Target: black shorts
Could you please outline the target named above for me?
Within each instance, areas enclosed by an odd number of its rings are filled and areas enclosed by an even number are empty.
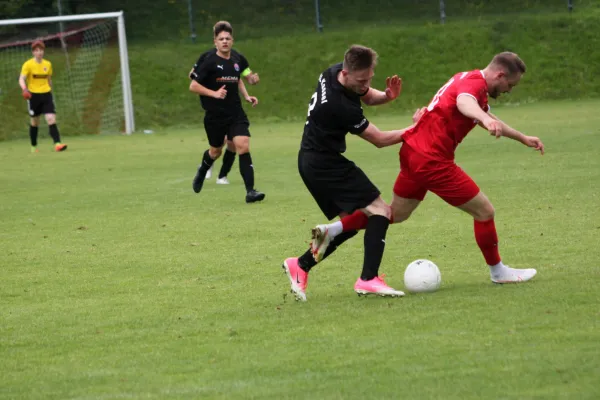
[[[36,117],[42,114],[56,114],[52,93],[48,92],[46,93],[31,93],[31,98],[27,101],[28,105],[28,112],[31,117]]]
[[[298,166],[299,172],[306,186],[326,217],[331,220],[343,212],[351,213],[358,209],[365,208],[380,196],[380,192],[361,169],[340,154],[325,153],[303,150],[301,149],[298,156]]]
[[[225,137],[230,140],[237,136],[245,136],[250,137],[249,127],[250,123],[245,113],[234,116],[216,116],[206,112],[204,119],[204,124],[210,146],[213,147],[222,147],[225,141]]]

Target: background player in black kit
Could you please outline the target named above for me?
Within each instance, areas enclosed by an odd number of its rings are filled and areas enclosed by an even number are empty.
[[[250,203],[263,200],[266,194],[254,190],[254,174],[251,156],[249,150],[249,122],[241,104],[239,93],[255,107],[258,102],[257,98],[248,95],[244,83],[240,78],[245,76],[249,83],[254,84],[258,83],[258,75],[250,71],[248,62],[244,56],[232,49],[233,42],[232,29],[231,25],[225,21],[220,21],[213,27],[215,49],[209,50],[201,55],[190,73],[191,82],[190,91],[199,94],[202,106],[205,111],[204,124],[210,147],[205,151],[202,162],[198,169],[193,181],[193,189],[197,194],[201,191],[206,174],[216,159],[220,157],[226,139],[232,140],[239,155],[240,170],[246,189],[246,202]],[[233,162],[233,157],[223,162]]]
[[[345,138],[348,131],[380,148],[401,142],[405,129],[382,132],[364,117],[361,102],[368,105],[379,105],[395,99],[401,92],[401,80],[396,76],[386,79],[386,90],[383,92],[370,87],[378,56],[372,49],[354,44],[346,51],[343,63],[333,65],[319,76],[317,88],[310,101],[298,158],[298,168],[303,181],[322,211],[328,219],[349,214],[359,209],[363,210],[369,217],[364,239],[364,260],[362,273],[353,289],[359,294],[375,294],[383,296],[404,296],[403,292],[391,288],[377,275],[384,250],[386,233],[390,222],[391,210],[381,197],[379,191],[359,167],[342,155],[346,148]],[[298,300],[306,300],[306,288],[309,270],[317,263],[310,248],[302,256],[286,259],[282,265],[290,280],[292,291]],[[323,259],[345,241],[356,235],[357,230],[338,234],[328,247]]]

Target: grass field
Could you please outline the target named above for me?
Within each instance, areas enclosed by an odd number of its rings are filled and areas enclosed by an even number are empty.
[[[391,285],[401,289],[404,267],[415,258],[430,258],[441,268],[443,281],[440,292],[397,299],[359,298],[351,290],[362,265],[362,234],[353,239],[311,273],[307,303],[294,303],[280,265],[283,259],[305,251],[311,226],[325,221],[297,175],[296,162],[302,123],[253,125],[252,151],[258,188],[268,194],[265,203],[246,205],[237,159],[227,187],[207,181],[201,194],[191,192],[191,179],[207,142],[202,131],[158,131],[154,135],[70,137],[68,152],[55,154],[46,135],[39,154],[30,154],[26,139],[0,143],[0,267],[0,399],[600,399],[600,313],[598,292],[600,275],[600,160],[599,101],[548,103],[496,108],[496,113],[511,124],[544,140],[548,153],[543,157],[508,139],[495,140],[477,128],[459,148],[457,161],[472,175],[494,203],[503,261],[514,267],[537,267],[539,275],[529,284],[494,286],[473,237],[471,218],[430,195],[407,223],[390,227],[382,269]],[[397,148],[379,149],[350,136],[348,156],[362,167],[390,201],[391,188],[398,169]],[[379,127],[390,128],[408,125],[409,116],[373,118]]]
[[[320,73],[329,66],[342,60],[345,49],[355,42],[375,48],[380,57],[373,85],[382,88],[388,75],[398,74],[403,80],[403,94],[398,100],[374,114],[406,113],[429,101],[431,97],[455,72],[484,67],[496,53],[508,50],[517,52],[527,64],[528,71],[518,89],[499,101],[524,104],[552,100],[600,98],[600,7],[569,15],[564,12],[502,16],[451,22],[445,25],[409,24],[390,19],[383,26],[356,25],[348,22],[345,30],[329,31],[323,34],[283,35],[273,34],[261,39],[252,39],[237,33],[235,48],[247,57],[253,70],[260,72],[260,85],[248,87],[248,91],[260,99],[261,105],[253,111],[253,121],[268,123],[301,121]],[[174,127],[191,128],[198,109],[198,101],[189,91],[188,73],[200,54],[212,46],[210,31],[201,35],[196,44],[165,40],[149,43],[133,41],[128,48],[136,127],[139,132],[145,129],[160,130]],[[71,53],[71,59],[86,65],[84,77],[80,77],[75,89],[67,87],[67,82],[72,80],[64,69],[64,56],[49,51],[48,56],[53,63],[57,97],[58,122],[62,135],[71,136],[93,132],[96,127],[105,132],[116,126],[103,118],[101,125],[93,124],[95,114],[88,111],[99,109],[109,113],[111,108],[104,109],[107,92],[102,90],[89,90],[80,83],[90,79],[89,73],[94,74],[94,89],[110,87],[104,80],[113,76],[115,63],[105,62],[93,73],[89,69],[93,51]],[[25,105],[15,78],[23,59],[0,52],[0,70],[15,71],[0,76],[0,140],[15,139],[15,134],[28,126]],[[73,89],[76,95],[70,106],[67,101]],[[111,58],[112,51],[106,51],[104,61]],[[531,0],[529,4],[542,4],[537,0]]]

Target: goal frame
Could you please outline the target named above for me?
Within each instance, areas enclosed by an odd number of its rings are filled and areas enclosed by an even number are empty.
[[[125,128],[126,134],[132,134],[135,130],[134,110],[133,105],[129,67],[127,44],[124,17],[124,11],[117,12],[82,14],[73,15],[15,19],[0,19],[0,26],[62,22],[89,20],[108,19],[117,18],[118,36],[120,65],[122,85],[122,94],[124,110]]]

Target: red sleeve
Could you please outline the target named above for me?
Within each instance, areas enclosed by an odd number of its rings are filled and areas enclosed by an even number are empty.
[[[464,80],[458,80],[456,89],[457,97],[462,94],[466,94],[471,96],[476,99],[478,103],[483,110],[487,112],[488,110],[487,87],[484,79],[464,79]]]

